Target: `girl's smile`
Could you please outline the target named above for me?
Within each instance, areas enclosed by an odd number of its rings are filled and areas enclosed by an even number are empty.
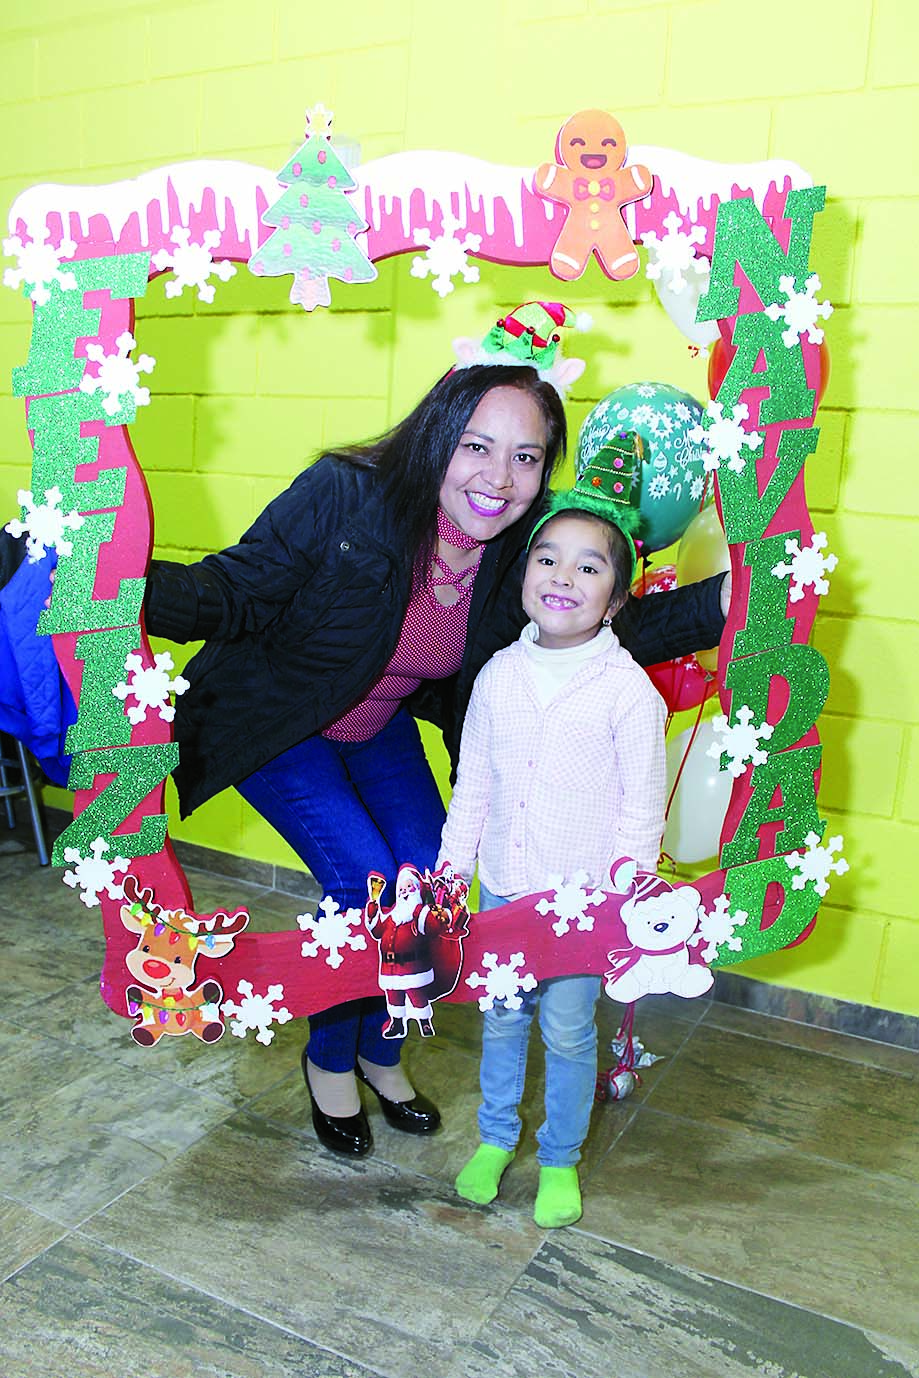
[[[616,587],[616,575],[604,523],[589,516],[568,510],[551,519],[538,532],[530,549],[523,585],[523,608],[539,629],[538,643],[549,649],[562,649],[583,644],[593,639],[605,619],[617,610],[623,600]]]

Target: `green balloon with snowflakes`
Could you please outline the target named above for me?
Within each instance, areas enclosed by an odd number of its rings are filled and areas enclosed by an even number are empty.
[[[699,509],[706,492],[706,449],[696,436],[702,419],[702,408],[692,396],[671,385],[658,382],[640,382],[621,387],[602,400],[588,414],[581,427],[578,444],[577,469],[579,477],[597,455],[620,431],[633,431],[642,438],[643,456],[632,499],[640,518],[638,536],[644,554],[664,549],[678,539]]]

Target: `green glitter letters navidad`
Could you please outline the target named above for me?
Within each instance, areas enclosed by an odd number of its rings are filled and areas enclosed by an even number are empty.
[[[85,520],[72,534],[72,554],[59,559],[50,607],[40,615],[38,630],[43,634],[80,632],[75,655],[84,665],[76,723],[68,730],[66,748],[74,754],[68,784],[75,790],[92,790],[99,775],[112,777],[54,843],[52,861],[63,866],[65,849],[74,846],[85,856],[98,836],[126,857],[155,854],[164,846],[167,815],[145,816],[137,833],[114,835],[115,831],[176,766],[179,748],[171,742],[131,747],[129,721],[111,691],[123,674],[126,654],[140,647],[139,619],[144,579],[121,579],[117,597],[102,600],[93,596],[101,546],[113,538],[117,510],[124,500],[127,469],[121,466],[103,469],[94,480],[77,480],[77,467],[97,461],[100,438],[81,434],[81,423],[102,420],[108,425],[128,424],[135,416],[132,400],[112,417],[104,412],[99,396],[77,391],[86,363],[74,353],[77,340],[98,335],[102,308],[84,305],[84,292],[107,290],[112,299],[133,299],[146,293],[150,257],[141,253],[80,260],[72,264],[76,290],[50,283],[48,302],[35,308],[29,354],[26,363],[13,371],[13,394],[32,397],[28,421],[34,432],[33,492],[38,500],[54,485],[60,490],[62,511],[77,510]]]
[[[800,848],[809,832],[821,837],[827,824],[816,815],[816,779],[822,748],[812,743],[797,745],[815,724],[827,697],[829,674],[824,658],[813,647],[792,643],[795,620],[787,615],[790,575],[778,579],[771,571],[783,554],[785,537],[800,539],[800,530],[765,535],[818,441],[816,428],[784,430],[763,493],[758,486],[770,463],[748,464],[739,473],[722,465],[718,473],[726,536],[731,544],[747,543],[743,563],[751,570],[746,622],[736,635],[724,682],[732,695],[732,724],[742,704],[749,706],[756,721],[764,721],[775,676],[785,683],[788,703],[768,743],[768,759],[752,768],[750,796],[732,839],[724,845],[725,887],[733,909],[761,916],[769,887],[779,885],[785,895],[777,919],[769,926],[744,933],[742,958],[769,953],[798,939],[816,915],[821,899],[812,886],[794,890],[784,855],[758,858],[761,828],[772,824],[779,852]],[[749,197],[719,205],[709,289],[699,302],[697,321],[727,317],[738,309],[741,291],[734,284],[735,265],[739,265],[764,303],[780,300],[779,277],[789,274],[802,281],[807,275],[814,215],[824,207],[825,187],[789,191],[784,212],[791,225],[787,255]],[[800,340],[789,349],[781,338],[781,325],[759,310],[738,316],[731,341],[737,348],[718,394],[718,401],[731,410],[746,389],[768,386],[769,394],[760,407],[760,425],[810,418],[815,396],[807,384]],[[766,369],[755,367],[762,355]]]

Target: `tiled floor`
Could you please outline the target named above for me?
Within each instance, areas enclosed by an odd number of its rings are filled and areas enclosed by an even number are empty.
[[[97,996],[102,926],[29,851],[12,852],[0,831],[0,1056],[3,1072],[0,1129],[0,1376],[38,1378],[480,1378],[902,1378],[919,1373],[919,1054],[703,1001],[658,1000],[639,1008],[636,1027],[647,1047],[662,1055],[633,1099],[596,1108],[583,1166],[585,1213],[576,1228],[544,1233],[531,1220],[536,1171],[531,1138],[507,1174],[499,1204],[474,1209],[456,1199],[451,1180],[475,1141],[477,1010],[469,1005],[438,1008],[435,1041],[409,1040],[405,1054],[412,1077],[445,1109],[445,1128],[429,1140],[398,1134],[369,1106],[377,1148],[357,1163],[331,1157],[315,1142],[298,1064],[305,1028],[300,1020],[280,1028],[270,1048],[228,1037],[210,1049],[188,1038],[141,1051]],[[189,872],[199,904],[247,898],[269,926],[291,926],[302,902],[243,883]],[[538,1055],[525,1113],[530,1130],[538,1121]],[[615,1029],[617,1010],[606,1001],[600,1030],[604,1049]]]

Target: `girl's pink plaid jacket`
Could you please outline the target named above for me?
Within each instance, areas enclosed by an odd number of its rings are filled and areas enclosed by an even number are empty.
[[[480,880],[497,896],[515,897],[548,889],[582,871],[593,886],[609,887],[609,864],[619,856],[630,855],[642,869],[656,870],[663,827],[666,789],[665,740],[665,704],[646,675],[610,632],[611,647],[585,663],[546,707],[539,701],[529,655],[521,640],[495,655],[476,679],[464,726],[456,785],[442,836],[440,855],[469,880],[478,859]]]

